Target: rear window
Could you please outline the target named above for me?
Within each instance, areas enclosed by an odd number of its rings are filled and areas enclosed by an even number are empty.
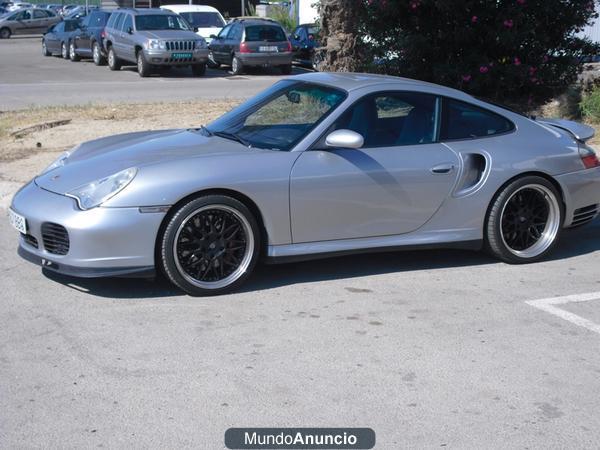
[[[178,13],[193,27],[202,28],[222,28],[225,24],[225,23],[219,14],[214,12],[182,12]]]
[[[443,99],[443,114],[440,140],[453,140],[470,139],[491,136],[508,132],[514,130],[514,124],[500,115],[476,106],[459,101],[448,99]]]
[[[90,17],[89,22],[89,26],[92,27],[100,27],[105,26],[111,14],[106,12],[93,12]]]
[[[278,42],[287,40],[286,36],[282,28],[278,26],[272,25],[254,25],[250,26],[247,26],[245,30],[246,32],[246,37],[245,39],[247,42],[260,41]]]

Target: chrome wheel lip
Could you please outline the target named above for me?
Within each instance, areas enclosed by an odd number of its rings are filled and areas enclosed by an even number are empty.
[[[237,73],[239,69],[239,65],[237,60],[235,57],[232,61],[232,71],[235,73]]]
[[[109,64],[111,67],[114,66],[114,51],[111,49],[110,48],[108,55],[108,60]]]
[[[66,45],[63,43],[61,47],[61,53],[64,59],[66,56],[68,56],[67,49]]]
[[[179,226],[175,235],[172,251],[176,267],[179,273],[183,278],[194,286],[209,290],[221,289],[230,285],[236,281],[246,273],[253,257],[254,249],[254,236],[249,221],[236,209],[227,205],[221,204],[213,204],[199,207],[186,216]],[[228,276],[220,280],[212,282],[201,281],[194,278],[187,274],[181,265],[177,253],[177,246],[182,229],[191,218],[204,211],[211,209],[219,209],[231,213],[239,220],[243,227],[246,237],[246,247],[244,255],[240,264],[235,271]]]
[[[504,204],[502,210],[500,217],[500,233],[504,246],[509,252],[518,257],[526,259],[534,258],[545,252],[554,242],[561,226],[560,220],[561,212],[559,204],[555,194],[548,187],[537,184],[529,184],[521,187],[511,194]],[[527,189],[531,189],[541,193],[546,201],[548,209],[548,218],[544,229],[541,236],[536,243],[524,250],[515,250],[508,245],[505,239],[502,224],[506,208],[512,198],[520,192]]]
[[[71,59],[74,59],[75,57],[75,48],[73,43],[71,43],[69,47],[69,55]]]
[[[100,58],[98,44],[95,43],[93,47],[93,57],[95,63],[99,62]]]
[[[142,58],[143,57],[139,56],[137,58],[137,64],[138,72],[142,72],[143,68],[143,63]]]

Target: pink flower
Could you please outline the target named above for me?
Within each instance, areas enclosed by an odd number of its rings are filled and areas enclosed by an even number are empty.
[[[529,70],[529,74],[532,76],[536,73],[537,69],[536,67],[530,67]]]
[[[521,60],[517,57],[515,57],[514,60],[514,65],[517,66],[521,65]]]
[[[517,3],[521,5],[524,5],[526,2],[526,0],[517,0]]]
[[[549,58],[547,55],[544,55],[543,60],[544,63],[548,62]]]
[[[480,73],[485,74],[489,71],[489,68],[488,67],[484,65],[479,68]]]
[[[410,8],[414,10],[418,8],[420,2],[418,0],[414,0],[410,2]]]
[[[469,82],[471,79],[471,75],[469,74],[467,75],[462,75],[462,80],[465,82]]]
[[[478,17],[474,15],[473,17],[472,15],[471,22],[473,23],[477,23],[478,21]]]
[[[510,20],[505,20],[503,23],[505,27],[510,29],[511,28],[513,27],[513,20],[509,19]]]
[[[537,83],[538,81],[538,79],[534,77],[533,77],[530,79],[532,83]]]

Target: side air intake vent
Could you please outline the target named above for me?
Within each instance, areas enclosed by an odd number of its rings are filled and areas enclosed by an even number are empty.
[[[573,218],[572,227],[583,225],[593,220],[598,214],[599,210],[597,205],[591,205],[586,207],[575,210]]]

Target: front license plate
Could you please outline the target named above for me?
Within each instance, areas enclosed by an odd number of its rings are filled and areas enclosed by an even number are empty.
[[[179,59],[183,59],[190,58],[192,57],[192,53],[172,53],[172,58]]]
[[[278,52],[278,47],[276,46],[259,46],[259,52]]]
[[[11,209],[9,208],[8,212],[9,220],[10,224],[21,233],[26,234],[27,231],[26,218],[16,213]]]

